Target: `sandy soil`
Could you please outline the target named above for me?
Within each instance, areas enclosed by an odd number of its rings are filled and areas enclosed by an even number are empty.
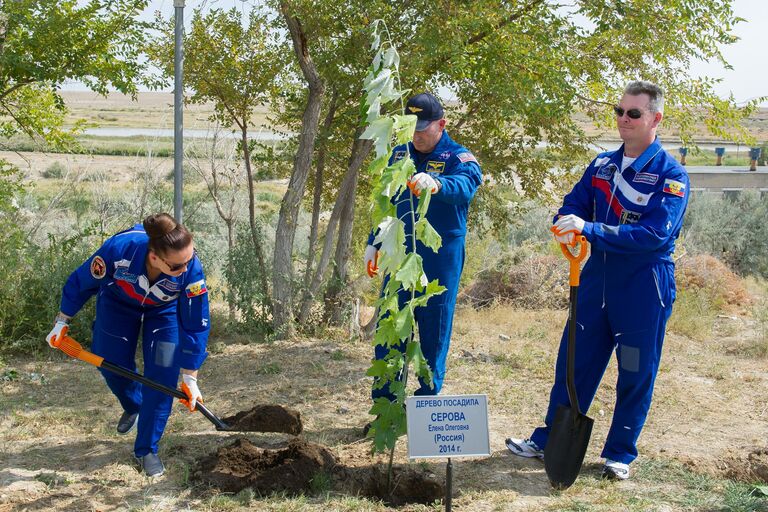
[[[482,459],[455,460],[454,506],[462,510],[698,510],[680,506],[675,497],[682,483],[652,477],[653,468],[675,463],[704,478],[734,477],[754,481],[756,476],[741,471],[749,454],[768,447],[768,376],[765,371],[766,360],[744,355],[743,346],[756,335],[757,324],[750,317],[721,317],[711,340],[697,343],[675,334],[667,337],[653,407],[640,442],[641,458],[633,465],[641,469],[633,480],[617,484],[599,481],[600,451],[612,416],[616,370],[612,362],[589,414],[596,422],[581,478],[567,493],[552,491],[540,462],[512,457],[503,446],[506,436],[526,436],[540,422],[546,406],[556,348],[565,311],[524,311],[500,307],[479,312],[464,308],[457,315],[445,394],[485,393],[489,395],[492,456]],[[10,359],[0,370],[0,510],[218,510],[385,510],[382,503],[332,492],[298,498],[227,495],[197,484],[191,478],[200,459],[234,440],[236,435],[217,431],[202,417],[175,405],[160,451],[169,471],[158,480],[141,477],[132,460],[132,436],[120,437],[113,429],[121,410],[93,368],[57,353],[46,353],[44,360]],[[338,460],[350,467],[383,464],[384,456],[369,456],[370,442],[360,439],[361,428],[367,420],[369,381],[364,375],[371,355],[368,342],[322,339],[243,345],[227,339],[211,339],[212,354],[201,371],[201,385],[208,407],[221,417],[263,403],[283,404],[299,410],[304,426],[303,439],[327,446]],[[239,433],[261,448],[285,447],[288,434]],[[411,463],[443,476],[444,461]],[[398,444],[397,463],[407,464],[405,439]],[[424,505],[410,505],[406,510],[432,510]],[[570,508],[575,503],[586,504],[587,508]]]

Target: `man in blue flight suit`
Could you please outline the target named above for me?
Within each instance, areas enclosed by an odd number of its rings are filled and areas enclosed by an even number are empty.
[[[52,341],[65,333],[70,319],[78,312],[89,298],[96,294],[96,319],[94,323],[92,351],[106,360],[136,372],[135,354],[140,330],[143,336],[144,376],[160,384],[175,388],[181,371],[184,391],[190,399],[182,402],[192,410],[202,398],[197,383],[197,371],[207,356],[206,347],[210,328],[208,297],[202,265],[195,252],[191,234],[168,214],[156,214],[148,217],[144,222],[111,237],[87,260],[70,275],[63,288],[61,306],[53,329],[46,339],[52,347]],[[147,476],[161,476],[165,468],[157,455],[159,442],[171,411],[172,397],[105,370],[100,370],[108,386],[120,403],[124,411],[116,426],[118,434],[126,434],[138,424],[134,453]]]
[[[629,465],[637,456],[637,442],[651,404],[653,388],[661,356],[666,323],[671,313],[675,295],[674,262],[672,257],[689,197],[689,179],[685,170],[660,144],[655,132],[663,116],[663,96],[660,88],[651,82],[635,81],[627,85],[619,105],[614,107],[619,133],[624,143],[618,150],[599,154],[570,193],[566,195],[555,219],[555,238],[559,243],[573,244],[575,235],[584,235],[591,245],[591,254],[582,271],[577,318],[575,381],[581,409],[588,410],[614,349],[618,360],[617,396],[612,423],[602,453],[605,460],[603,477],[622,480],[629,478]],[[510,451],[518,456],[542,458],[556,409],[561,405],[570,405],[565,382],[566,369],[567,325],[561,342],[545,425],[536,429],[529,439],[508,438],[506,444]]]
[[[442,238],[442,245],[437,254],[417,241],[416,251],[423,259],[423,270],[430,281],[436,279],[447,289],[444,293],[430,299],[427,305],[416,309],[415,314],[422,351],[433,372],[432,383],[421,380],[416,395],[434,395],[439,393],[444,380],[454,312],[460,277],[463,269],[467,215],[470,203],[482,180],[481,169],[476,159],[470,151],[453,141],[445,130],[444,110],[437,98],[428,92],[411,97],[406,104],[406,113],[416,115],[417,123],[412,142],[394,148],[389,164],[409,156],[413,161],[417,170],[410,180],[410,190],[406,190],[398,199],[397,216],[406,223],[406,232],[410,232],[409,198],[412,191],[417,197],[422,190],[430,189],[433,194],[426,217]],[[371,232],[365,254],[366,269],[374,269],[378,250],[374,243],[375,235]],[[388,387],[372,391],[372,398],[384,397],[395,400]],[[375,357],[380,360],[389,352],[385,347],[376,346]],[[402,305],[408,294],[401,294],[399,299]],[[371,277],[376,273],[369,270]]]

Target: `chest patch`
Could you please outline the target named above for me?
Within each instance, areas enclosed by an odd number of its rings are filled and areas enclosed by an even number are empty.
[[[663,192],[679,197],[685,197],[685,184],[681,182],[674,180],[669,179],[665,179],[664,183]]]
[[[460,162],[465,163],[469,162],[473,162],[477,163],[477,161],[474,155],[470,152],[467,152],[456,155]]]
[[[632,224],[636,223],[640,220],[641,214],[637,212],[630,211],[623,208],[620,218],[620,224]]]
[[[206,284],[204,280],[200,280],[190,284],[186,288],[186,297],[189,298],[195,297],[207,293],[207,289]]]
[[[178,292],[181,288],[180,284],[176,282],[167,279],[163,279],[163,280],[157,283],[157,285],[170,292]]]
[[[632,181],[634,182],[647,184],[652,185],[656,184],[658,180],[659,176],[655,174],[644,172],[638,172],[635,176]]]
[[[402,150],[397,150],[399,151],[395,151],[393,157],[393,162],[399,161],[399,160],[403,159],[406,153],[406,151]]]
[[[618,169],[617,165],[613,163],[603,166],[598,169],[595,175],[596,178],[604,180],[610,180],[613,175]]]
[[[100,256],[96,255],[92,260],[90,266],[90,272],[93,278],[97,279],[101,279],[105,277],[106,273],[106,265],[104,259]]]
[[[435,173],[443,173],[445,166],[445,162],[441,161],[431,161],[431,160],[427,162],[426,172]]]
[[[118,267],[115,271],[114,278],[118,279],[132,283],[137,283],[138,276],[129,272],[127,267]]]

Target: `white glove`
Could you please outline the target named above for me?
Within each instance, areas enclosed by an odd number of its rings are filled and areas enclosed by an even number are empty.
[[[422,191],[427,189],[434,193],[438,192],[438,182],[430,174],[422,172],[413,175],[409,183],[411,189],[417,197]]]
[[[581,234],[585,225],[585,221],[576,215],[570,214],[559,217],[554,226],[556,227],[555,234],[558,235],[562,235],[569,233]]]
[[[377,273],[378,267],[377,263],[378,249],[372,245],[367,245],[364,255],[364,263],[366,271],[370,277],[374,277]]]
[[[190,411],[194,411],[198,401],[203,402],[202,396],[197,384],[197,378],[191,375],[182,372],[182,390],[188,397],[188,399],[180,399],[180,403],[186,406]]]
[[[562,244],[568,245],[572,245],[574,241],[574,236],[575,236],[573,232],[569,232],[562,235],[554,234],[556,241]]]
[[[62,320],[57,320],[53,328],[50,332],[46,337],[46,341],[51,348],[57,348],[53,345],[53,341],[60,337],[66,334],[66,329],[68,329],[68,323]]]

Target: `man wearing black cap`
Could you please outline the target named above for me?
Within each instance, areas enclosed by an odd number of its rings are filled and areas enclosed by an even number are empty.
[[[406,214],[410,209],[409,193],[419,194],[429,188],[433,194],[426,217],[442,238],[442,245],[437,254],[417,241],[416,252],[422,257],[424,271],[429,280],[437,279],[447,289],[444,293],[430,299],[427,305],[416,309],[415,314],[422,350],[433,372],[432,384],[421,380],[416,395],[434,395],[439,393],[443,383],[459,281],[464,266],[464,252],[468,206],[482,180],[481,168],[471,152],[451,139],[444,129],[446,122],[441,104],[432,94],[423,93],[410,98],[406,105],[406,114],[416,115],[418,120],[412,142],[394,148],[389,164],[408,157],[413,160],[416,170],[409,183],[409,187],[397,201],[397,216],[406,223],[406,232],[410,232],[411,216]],[[371,276],[375,275],[375,262],[378,249],[374,244],[374,233],[370,234],[365,254],[365,265]],[[386,386],[372,391],[373,400],[379,397],[395,398]],[[382,359],[390,349],[377,345],[375,358]],[[411,296],[400,295],[400,305]],[[409,238],[407,250],[411,250]]]

